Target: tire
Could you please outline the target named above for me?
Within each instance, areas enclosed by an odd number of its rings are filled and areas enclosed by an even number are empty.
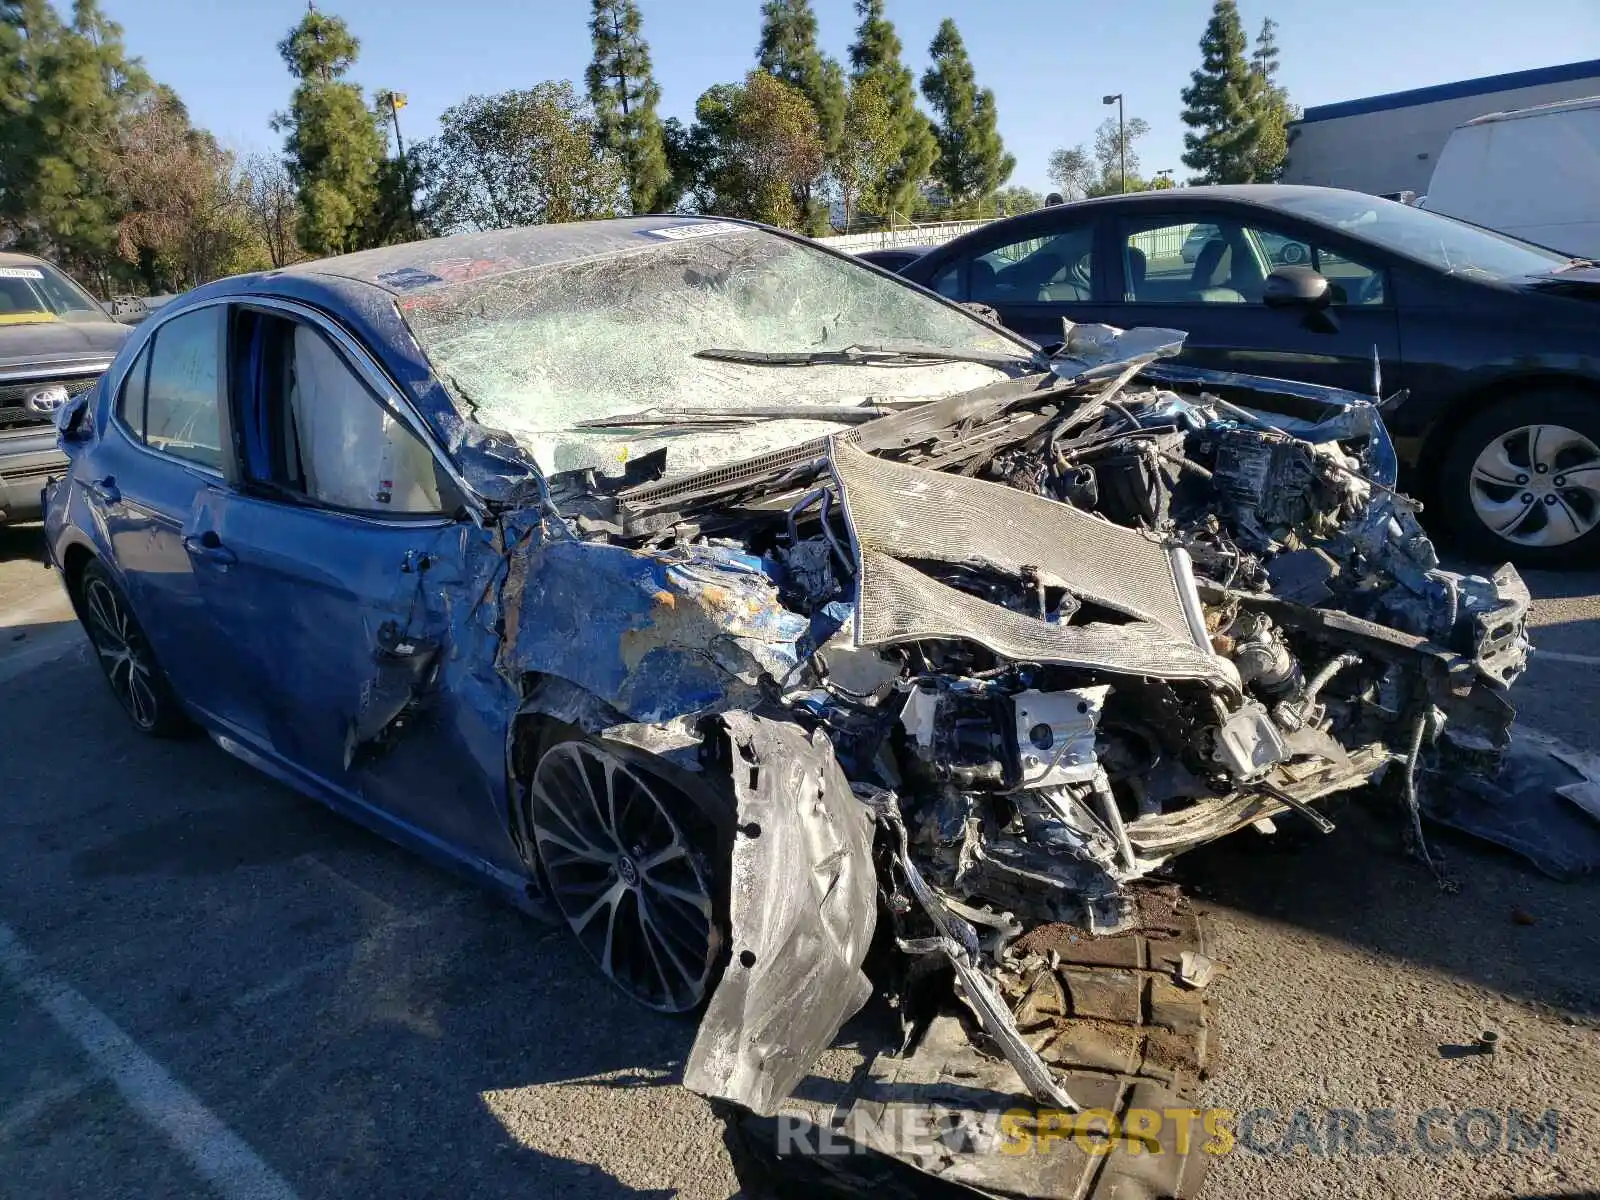
[[[580,735],[550,739],[539,758],[528,787],[527,827],[546,892],[587,955],[613,984],[643,1006],[665,1013],[692,1013],[702,1008],[714,989],[729,954],[728,877],[734,808],[703,779],[641,750]]]
[[[152,737],[178,737],[194,729],[118,584],[100,561],[92,559],[85,564],[72,587],[71,596],[80,621],[92,645],[109,686],[136,729]]]
[[[1510,561],[1532,568],[1561,568],[1591,562],[1600,556],[1600,401],[1582,393],[1550,388],[1532,388],[1500,401],[1468,420],[1450,444],[1439,474],[1436,508],[1461,551],[1484,562]]]

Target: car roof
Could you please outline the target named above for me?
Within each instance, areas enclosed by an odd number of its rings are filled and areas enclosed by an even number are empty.
[[[1064,212],[1096,212],[1102,209],[1137,208],[1144,205],[1179,209],[1208,207],[1220,201],[1269,208],[1280,208],[1296,199],[1339,194],[1359,195],[1368,200],[1378,199],[1369,195],[1346,190],[1305,185],[1261,184],[1201,185],[1111,195],[1053,205],[985,224],[935,248],[940,254],[923,256],[930,262],[945,261],[949,250],[984,241],[1012,227],[1022,230],[1051,227]]]
[[[1590,96],[1581,98],[1558,101],[1522,108],[1487,113],[1465,122],[1463,127],[1491,124],[1507,121],[1554,115],[1566,112],[1600,108],[1600,96]]]
[[[541,225],[460,234],[400,244],[297,264],[274,274],[331,276],[330,281],[356,281],[396,294],[413,294],[469,279],[480,279],[519,270],[561,263],[587,260],[638,249],[667,240],[711,236],[740,229],[759,229],[754,223],[722,218],[671,216],[646,216]]]
[[[0,251],[0,267],[32,266],[41,264],[47,261],[34,256],[18,252],[6,251]]]
[[[1236,184],[1232,185],[1197,185],[1126,193],[1065,202],[1006,219],[1017,221],[1037,217],[1041,214],[1103,206],[1154,204],[1200,205],[1220,200],[1274,207],[1296,198],[1344,192],[1348,190],[1306,185],[1271,184]]]

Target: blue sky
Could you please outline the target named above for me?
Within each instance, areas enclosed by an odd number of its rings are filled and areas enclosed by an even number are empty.
[[[964,36],[980,83],[996,91],[1002,134],[1018,163],[1012,182],[1045,189],[1047,156],[1055,146],[1092,142],[1094,128],[1107,114],[1101,95],[1123,91],[1129,117],[1143,116],[1152,130],[1138,147],[1145,172],[1172,166],[1183,176],[1179,91],[1199,59],[1198,45],[1211,0],[888,0],[888,9],[918,77],[927,64],[927,47],[941,18],[952,15]],[[1600,0],[1242,0],[1241,11],[1252,36],[1265,15],[1279,21],[1283,80],[1295,101],[1306,106],[1488,74],[1600,57]],[[344,16],[363,45],[353,78],[370,92],[389,87],[409,94],[401,129],[408,140],[433,133],[440,112],[462,98],[566,77],[579,86],[589,57],[588,0],[319,0],[323,10]],[[102,0],[103,8],[124,27],[128,48],[187,101],[192,117],[235,150],[276,149],[281,143],[267,123],[285,105],[293,84],[273,47],[304,10],[304,0]],[[639,0],[667,115],[691,117],[696,96],[713,83],[736,79],[751,67],[758,35],[760,0]],[[825,50],[842,58],[857,22],[849,0],[814,0]]]

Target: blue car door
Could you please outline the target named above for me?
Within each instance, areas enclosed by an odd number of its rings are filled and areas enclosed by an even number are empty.
[[[112,391],[107,419],[81,474],[83,494],[155,654],[186,705],[217,724],[230,728],[247,719],[250,691],[240,688],[232,650],[210,620],[203,593],[207,575],[216,568],[215,551],[200,533],[210,510],[226,496],[234,472],[222,382],[224,307],[213,305],[187,309],[146,332],[143,346],[122,375],[106,381]]]
[[[455,584],[470,523],[460,520],[461,495],[392,384],[348,332],[308,309],[263,303],[239,305],[234,317],[232,364],[243,453],[241,488],[211,509],[202,533],[229,561],[204,590],[215,621],[241,648],[259,695],[260,722],[251,739],[271,764],[354,807],[356,816],[459,857],[515,865],[499,791],[466,750],[438,676],[450,648],[443,596]],[[503,737],[496,761],[503,780]]]

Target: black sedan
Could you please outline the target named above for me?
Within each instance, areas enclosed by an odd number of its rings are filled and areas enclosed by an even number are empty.
[[[1384,412],[1415,491],[1431,501],[1428,517],[1474,555],[1554,566],[1600,555],[1600,266],[1382,198],[1333,189],[1259,185],[1171,189],[1052,207],[983,227],[919,256],[900,273],[948,297],[992,307],[1006,325],[1044,344],[1060,341],[1063,319],[1123,326],[1160,325],[1189,331],[1182,361],[1207,368],[1289,378],[1387,396]],[[1210,234],[1196,251],[1190,243],[1198,226]]]

